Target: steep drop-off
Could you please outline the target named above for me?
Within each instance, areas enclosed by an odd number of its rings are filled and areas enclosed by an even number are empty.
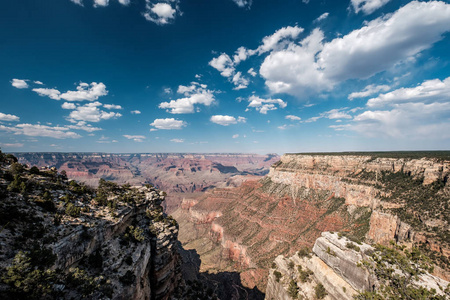
[[[60,171],[65,171],[68,177],[85,183],[91,186],[97,186],[98,180],[102,178],[120,184],[136,184],[149,183],[162,190],[166,191],[168,195],[163,205],[167,213],[172,213],[179,205],[184,197],[197,197],[206,190],[217,187],[236,186],[241,182],[243,177],[254,175],[261,176],[267,174],[270,165],[279,160],[278,155],[236,154],[120,154],[96,153],[16,153],[20,162],[31,166],[35,165],[39,167],[55,167]]]
[[[165,194],[151,187],[140,187],[120,186],[111,182],[102,181],[96,190],[73,181],[68,182],[66,177],[52,170],[40,171],[36,168],[26,169],[20,164],[14,162],[14,157],[0,153],[0,299],[168,299],[176,295],[182,295],[184,282],[181,275],[180,266],[181,262],[177,249],[178,223],[162,212],[161,204]]]
[[[280,254],[290,256],[304,246],[311,247],[323,231],[340,231],[355,240],[367,240],[373,243],[387,243],[391,240],[412,245],[416,244],[433,257],[436,267],[433,273],[448,280],[449,230],[449,183],[450,161],[434,158],[379,157],[375,155],[283,155],[280,161],[272,166],[268,175],[259,181],[247,181],[237,188],[225,188],[209,191],[201,198],[184,200],[182,208],[173,214],[180,224],[180,239],[186,249],[196,249],[202,260],[201,270],[213,272],[235,269],[240,270],[242,282],[250,287],[257,286],[261,291],[265,291],[268,270],[274,258]]]

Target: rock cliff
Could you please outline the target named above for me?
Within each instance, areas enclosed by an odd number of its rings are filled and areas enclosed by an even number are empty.
[[[324,232],[316,241],[311,254],[304,250],[291,257],[277,256],[269,272],[269,277],[266,292],[266,299],[280,300],[301,299],[353,299],[358,295],[364,295],[362,299],[383,299],[392,293],[396,298],[403,299],[405,295],[414,298],[420,294],[437,299],[445,299],[450,296],[450,286],[448,281],[443,280],[428,273],[427,266],[420,266],[420,259],[415,259],[400,247],[373,247],[365,243],[356,243],[337,233]],[[390,285],[395,286],[394,282],[403,282],[406,289],[402,291],[400,287],[388,289]],[[382,272],[387,269],[395,270],[389,274]],[[393,260],[392,257],[405,259]],[[375,298],[376,295],[384,298]]]
[[[55,170],[41,171],[37,168],[27,169],[14,161],[14,157],[0,153],[0,266],[2,275],[0,281],[0,299],[59,299],[63,298],[106,299],[168,299],[182,294],[183,280],[180,269],[181,260],[177,251],[178,223],[162,212],[161,204],[166,194],[149,186],[132,187],[119,185],[102,180],[96,190],[73,181],[69,181]]]
[[[203,197],[185,200],[182,208],[173,214],[181,224],[180,239],[185,247],[197,250],[202,260],[201,270],[206,271],[238,269],[242,280],[249,287],[256,286],[264,292],[267,282],[267,272],[274,258],[280,254],[290,256],[303,246],[312,247],[323,231],[340,231],[355,240],[386,244],[393,240],[411,247],[418,246],[432,257],[436,266],[434,274],[448,280],[450,239],[449,224],[450,185],[448,180],[450,169],[450,161],[439,157],[422,157],[417,153],[390,153],[384,154],[350,155],[346,154],[285,155],[271,167],[268,175],[259,181],[250,180],[235,188],[222,188],[206,192]],[[351,289],[362,288],[359,284]]]

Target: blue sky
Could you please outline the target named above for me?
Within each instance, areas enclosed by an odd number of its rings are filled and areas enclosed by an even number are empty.
[[[450,1],[337,0],[191,0],[23,0],[4,2],[0,14],[0,146],[3,151],[200,152],[237,152],[276,153],[318,151],[435,150],[450,150]]]

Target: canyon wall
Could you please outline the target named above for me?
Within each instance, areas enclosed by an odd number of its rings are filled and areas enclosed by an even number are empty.
[[[112,183],[103,182],[96,191],[74,182],[68,182],[64,176],[52,171],[31,171],[0,161],[0,267],[2,275],[0,282],[0,299],[51,299],[55,298],[100,299],[171,299],[176,294],[182,295],[184,283],[181,273],[181,260],[177,250],[178,223],[163,213],[161,205],[164,200],[164,193],[152,187],[121,187]]]
[[[380,280],[368,265],[378,269],[380,265],[373,261],[374,253],[378,254],[379,250],[365,243],[355,243],[343,236],[336,233],[324,232],[316,241],[311,253],[299,252],[288,258],[281,255],[276,258],[269,272],[269,277],[266,292],[266,299],[280,300],[301,299],[352,299],[361,292],[380,293],[384,290],[384,286],[391,282]],[[426,270],[421,270],[418,276],[411,280],[407,274],[402,274],[402,268],[398,265],[392,264],[388,267],[396,269],[396,275],[406,277],[406,283],[412,289],[421,289],[434,290],[438,299],[444,299],[450,295],[448,288],[449,282],[429,274]],[[403,292],[392,290],[393,294],[400,299],[404,296]],[[402,255],[401,249],[396,252],[390,248],[385,248],[381,250],[390,249],[387,253],[395,253]],[[366,294],[366,299],[372,294]],[[386,260],[390,259],[386,255]]]
[[[323,231],[339,231],[356,240],[387,244],[392,240],[409,245],[419,245],[436,259],[435,274],[448,280],[449,229],[448,218],[449,213],[450,185],[448,179],[450,172],[450,161],[433,158],[392,158],[373,155],[305,155],[287,154],[272,166],[268,175],[261,180],[249,180],[236,188],[221,188],[208,191],[201,197],[194,199],[185,198],[182,207],[173,214],[181,224],[180,239],[184,247],[197,250],[202,260],[201,271],[238,269],[244,284],[265,291],[268,270],[274,258],[281,254],[290,256],[303,247],[312,247]]]

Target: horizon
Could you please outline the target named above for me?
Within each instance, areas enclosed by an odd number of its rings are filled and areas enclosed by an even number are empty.
[[[288,0],[279,3],[269,0],[182,1],[178,0],[47,0],[41,4],[31,0],[6,2],[0,14],[1,31],[0,68],[0,147],[4,153],[48,153],[171,154],[255,154],[375,152],[406,152],[449,151],[450,143],[450,107],[450,1],[362,0],[331,1]]]

